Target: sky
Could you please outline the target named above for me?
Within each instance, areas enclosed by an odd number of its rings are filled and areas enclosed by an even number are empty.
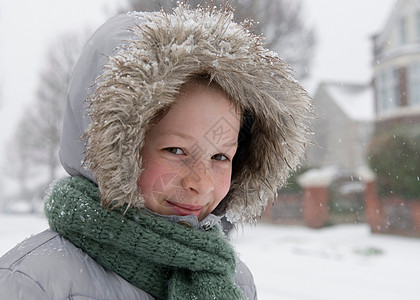
[[[318,82],[329,80],[360,83],[369,81],[371,79],[372,63],[372,46],[371,37],[383,29],[387,20],[390,16],[398,0],[303,0],[303,6],[304,12],[307,17],[307,25],[314,27],[317,37],[317,45],[314,55],[313,64],[311,67],[312,74],[308,81],[302,83],[312,94],[316,89]]]
[[[120,6],[125,4],[125,0],[36,0],[0,0],[0,158],[2,157],[8,140],[12,138],[14,128],[25,106],[31,106],[36,88],[41,84],[38,79],[43,60],[52,42],[61,35],[86,30],[92,31],[116,12]],[[314,93],[319,82],[325,80],[333,80],[341,82],[368,82],[371,77],[371,47],[370,36],[382,29],[397,0],[303,0],[303,14],[307,25],[315,29],[317,41],[309,79],[301,82],[310,93]]]
[[[106,20],[107,16],[113,15],[116,11],[118,1],[114,0],[76,0],[72,1],[56,0],[39,0],[35,1],[29,0],[0,0],[0,125],[3,131],[0,135],[0,146],[3,142],[3,138],[9,136],[24,105],[30,105],[33,100],[36,88],[40,83],[38,79],[39,73],[42,68],[42,63],[47,54],[48,48],[60,35],[90,30],[91,32]]]

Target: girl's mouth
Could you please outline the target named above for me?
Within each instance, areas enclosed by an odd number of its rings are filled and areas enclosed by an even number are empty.
[[[198,218],[200,217],[203,207],[203,206],[192,205],[167,201],[167,202],[170,206],[175,212],[176,215],[183,216],[190,215],[194,215]]]

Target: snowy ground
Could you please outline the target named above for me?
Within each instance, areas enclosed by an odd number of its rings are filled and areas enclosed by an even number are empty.
[[[260,300],[356,300],[392,300],[397,299],[408,300],[420,299],[420,239],[370,234],[368,227],[364,225],[345,225],[316,230],[300,227],[259,224],[253,227],[245,227],[232,234],[232,240],[241,256],[253,272]],[[47,222],[40,217],[23,215],[0,215],[0,255],[4,254],[7,250],[26,237],[41,231],[47,227]]]
[[[388,300],[401,299],[408,300],[420,299],[420,239],[380,235],[372,235],[366,225],[344,225],[317,230],[300,227],[278,226],[261,224],[254,228],[245,228],[243,234],[233,235],[233,239],[242,258],[253,272],[260,299],[304,300]]]

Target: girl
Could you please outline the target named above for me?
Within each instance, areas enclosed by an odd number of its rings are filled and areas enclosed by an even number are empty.
[[[259,36],[252,35],[246,25],[234,23],[232,13],[229,9],[202,8],[192,9],[183,3],[172,12],[128,13],[110,19],[94,33],[82,53],[70,82],[60,150],[60,161],[71,176],[53,183],[45,199],[45,212],[51,228],[26,240],[0,259],[0,294],[7,299],[258,299],[251,273],[239,259],[221,232],[219,222],[225,214],[231,222],[254,222],[261,214],[268,201],[287,178],[289,171],[295,169],[304,151],[309,103],[308,95],[293,78],[289,69],[274,53],[264,48]]]

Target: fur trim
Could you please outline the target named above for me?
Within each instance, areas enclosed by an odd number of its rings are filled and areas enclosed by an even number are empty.
[[[134,207],[142,207],[144,202],[136,184],[142,170],[140,152],[143,146],[145,136],[151,125],[151,121],[163,109],[170,107],[180,87],[193,74],[207,73],[228,93],[237,106],[251,116],[253,122],[249,130],[251,134],[250,150],[244,166],[232,182],[227,210],[228,216],[232,221],[253,221],[261,214],[269,199],[273,198],[278,187],[282,186],[288,178],[289,171],[295,169],[303,155],[308,132],[306,121],[310,105],[309,96],[292,76],[290,68],[274,53],[264,48],[260,37],[249,32],[247,24],[238,24],[233,21],[233,15],[230,9],[200,8],[193,10],[182,4],[171,13],[161,12],[148,15],[147,22],[131,28],[135,38],[122,45],[116,55],[110,58],[98,83],[96,90],[89,99],[92,121],[85,135],[87,139],[87,161],[98,183],[103,203],[109,206],[119,206],[127,202]]]

